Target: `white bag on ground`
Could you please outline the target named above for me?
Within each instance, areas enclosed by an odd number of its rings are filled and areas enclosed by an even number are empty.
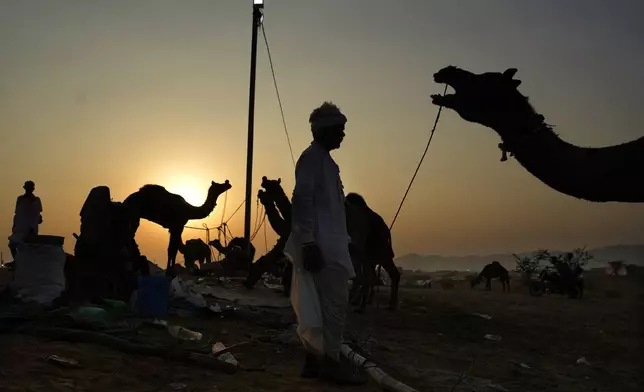
[[[308,271],[304,270],[299,257],[293,257],[290,253],[284,252],[293,266],[293,272],[290,296],[291,302],[298,321],[297,333],[306,350],[320,356],[324,355],[323,323],[320,304],[317,292],[312,275]]]
[[[42,304],[49,304],[60,295],[65,288],[65,279],[64,270],[66,259],[66,255],[62,246],[36,243],[20,243],[16,258],[14,280],[11,285],[12,289],[15,290],[17,297],[26,302],[36,302]]]

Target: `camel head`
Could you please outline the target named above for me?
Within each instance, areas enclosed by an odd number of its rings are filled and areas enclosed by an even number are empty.
[[[261,188],[258,193],[258,197],[264,206],[269,201],[274,201],[280,198],[285,198],[286,194],[281,186],[281,177],[276,180],[268,179],[265,175],[262,178],[261,186],[265,189],[261,190]]]
[[[455,110],[464,120],[486,126],[497,130],[506,128],[517,123],[512,117],[524,115],[535,115],[533,110],[526,98],[516,89],[522,82],[512,77],[517,73],[517,68],[510,68],[502,72],[490,72],[477,74],[452,66],[448,66],[434,74],[434,81],[438,83],[445,83],[455,90],[455,94],[437,95],[431,95],[432,102],[436,105]]]
[[[228,182],[230,181],[226,179],[224,183],[217,183],[213,181],[211,183],[208,193],[213,196],[218,196],[222,194],[228,190],[231,189],[232,185]]]

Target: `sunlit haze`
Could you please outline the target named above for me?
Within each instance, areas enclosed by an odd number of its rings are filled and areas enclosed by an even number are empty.
[[[233,187],[208,218],[188,225],[217,227],[225,204],[227,218],[244,198],[252,2],[215,0],[134,0],[0,1],[0,165],[0,230],[10,236],[14,204],[25,180],[33,180],[44,209],[40,233],[66,236],[65,251],[73,252],[73,232],[79,232],[79,209],[93,186],[109,185],[114,200],[121,200],[145,184],[160,184],[196,205],[203,203],[210,183],[229,179]],[[517,67],[520,89],[563,139],[578,145],[602,147],[643,136],[644,68],[644,1],[468,0],[448,1],[338,0],[266,0],[264,21],[295,158],[312,140],[307,116],[324,100],[334,101],[348,117],[345,143],[333,155],[340,167],[345,190],[361,193],[373,209],[390,222],[421,155],[437,110],[428,97],[444,88],[432,81],[432,74],[449,63],[479,73]],[[397,256],[410,252],[451,255],[532,250],[539,246],[554,249],[642,242],[644,205],[584,202],[559,193],[542,184],[515,161],[499,162],[498,137],[493,131],[461,120],[454,112],[444,111],[428,154],[392,233]],[[275,93],[266,48],[260,32],[258,51],[253,198],[263,177],[280,178],[288,195],[292,192],[294,171]],[[143,253],[165,266],[168,232],[153,223],[143,222],[136,237]],[[233,234],[243,236],[243,208],[229,222]],[[206,236],[204,231],[185,229],[183,239]],[[263,231],[254,240],[259,255],[265,251]],[[6,241],[0,243],[5,260],[10,259]],[[276,237],[269,227],[267,242],[271,248]]]

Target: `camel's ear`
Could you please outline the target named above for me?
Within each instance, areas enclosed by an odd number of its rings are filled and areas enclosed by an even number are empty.
[[[211,181],[211,185],[213,185],[214,187],[215,183],[214,181],[213,181]]]
[[[262,181],[267,181],[267,177],[265,176],[263,176],[262,179]]]
[[[278,184],[281,184],[281,178],[278,178],[277,181]]]
[[[510,79],[514,77],[514,76],[518,70],[519,69],[513,68],[508,68],[505,72],[504,70],[503,75],[510,78]]]

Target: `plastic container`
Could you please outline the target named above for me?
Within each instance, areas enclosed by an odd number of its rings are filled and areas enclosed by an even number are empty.
[[[164,276],[140,276],[138,279],[138,288],[136,296],[134,309],[139,316],[148,317],[161,317],[167,315],[169,283],[168,279]]]

